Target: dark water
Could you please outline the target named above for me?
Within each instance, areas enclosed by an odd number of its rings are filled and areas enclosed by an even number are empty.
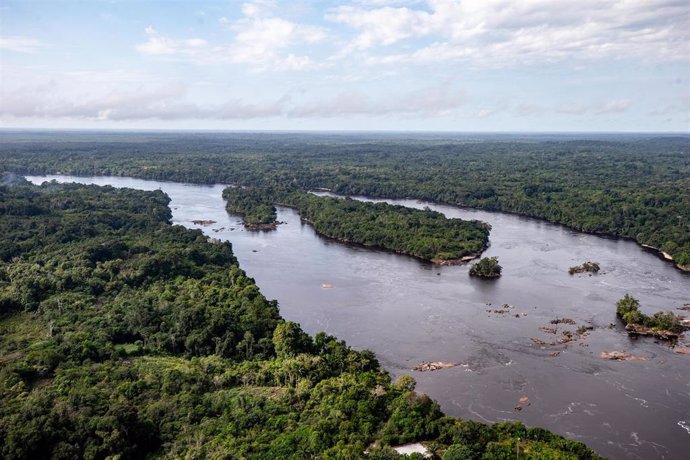
[[[498,256],[505,272],[498,281],[470,279],[467,266],[437,267],[406,257],[331,242],[317,236],[310,226],[300,224],[297,212],[280,207],[277,218],[288,223],[271,232],[244,232],[239,218],[226,213],[221,195],[223,186],[202,186],[121,178],[78,178],[52,175],[58,179],[152,190],[160,188],[172,198],[173,222],[193,228],[192,219],[211,219],[217,223],[201,229],[212,237],[230,240],[243,269],[256,280],[266,297],[278,299],[283,317],[297,321],[310,333],[324,330],[343,339],[354,347],[372,349],[392,375],[411,374],[417,379],[418,389],[438,400],[447,414],[489,422],[519,419],[528,425],[544,427],[574,439],[582,440],[602,454],[614,458],[686,458],[690,449],[690,356],[680,355],[650,339],[630,340],[615,318],[615,302],[627,292],[637,297],[646,313],[690,303],[690,277],[633,243],[578,233],[539,221],[510,215],[430,205],[448,216],[484,220],[493,226],[488,256]],[[586,337],[565,345],[541,347],[529,339],[536,338],[549,342],[559,339],[563,330],[573,331],[580,325],[595,327]],[[567,268],[588,260],[599,261],[603,271],[598,276],[568,275]],[[422,360],[462,363],[456,368],[424,373],[409,370]],[[618,350],[645,357],[646,361],[613,362],[599,358],[600,352]],[[576,321],[577,325],[550,325],[550,320],[567,317]],[[390,201],[417,208],[427,205],[407,199]],[[510,313],[486,312],[510,303]],[[559,327],[556,336],[538,329],[544,327]],[[518,404],[525,395],[531,404]],[[44,177],[29,177],[34,182],[44,181]]]

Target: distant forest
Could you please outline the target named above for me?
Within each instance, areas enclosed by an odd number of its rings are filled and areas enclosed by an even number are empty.
[[[29,174],[121,175],[148,179],[255,186],[279,186],[297,190],[324,188],[340,193],[395,198],[406,197],[532,216],[583,231],[630,238],[670,254],[678,265],[690,268],[690,137],[597,135],[587,139],[574,136],[525,136],[495,135],[491,136],[287,134],[198,134],[188,133],[162,134],[11,132],[0,133],[0,170]]]

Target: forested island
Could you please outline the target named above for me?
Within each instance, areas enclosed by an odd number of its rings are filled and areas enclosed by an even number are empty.
[[[498,261],[498,257],[484,257],[479,261],[472,266],[469,271],[469,275],[474,277],[485,278],[491,279],[500,277],[502,272],[502,268]]]
[[[667,254],[679,268],[690,271],[690,138],[641,135],[592,135],[588,137],[557,135],[510,136],[506,135],[480,136],[373,134],[287,134],[97,133],[3,132],[0,147],[0,169],[25,174],[121,175],[149,179],[201,183],[221,183],[245,186],[281,185],[289,189],[305,191],[326,188],[338,194],[396,198],[411,198],[520,214],[543,219],[582,231],[628,238]]]
[[[629,294],[627,294],[617,302],[616,309],[617,316],[626,324],[625,330],[632,335],[636,335],[651,336],[665,340],[670,340],[675,341],[685,329],[678,316],[671,312],[658,311],[651,316],[644,314],[640,309],[640,304],[638,300]]]
[[[342,199],[312,194],[278,187],[248,188],[231,187],[224,190],[223,196],[227,201],[228,210],[244,216],[245,225],[250,227],[275,225],[275,203],[295,208],[299,211],[302,220],[311,224],[320,235],[343,242],[358,244],[367,247],[379,248],[441,264],[465,262],[479,255],[488,246],[490,226],[481,222],[447,218],[442,214],[428,209],[420,210],[380,203],[361,202],[348,198]]]
[[[393,383],[371,352],[353,350],[337,338],[320,333],[311,338],[295,323],[282,320],[275,301],[268,301],[238,265],[229,243],[212,242],[199,231],[170,225],[169,198],[161,192],[49,183],[42,186],[0,186],[0,457],[9,459],[76,458],[356,458],[389,459],[399,457],[389,446],[412,441],[425,441],[435,458],[537,458],[587,459],[600,457],[583,444],[519,423],[486,424],[443,416],[434,400],[415,391],[414,379],[406,376]]]

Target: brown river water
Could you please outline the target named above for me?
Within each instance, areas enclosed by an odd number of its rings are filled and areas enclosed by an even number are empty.
[[[287,222],[271,232],[245,232],[239,217],[227,213],[221,196],[223,185],[207,186],[112,177],[34,176],[27,178],[36,184],[51,179],[151,190],[160,189],[170,196],[173,222],[230,242],[242,268],[253,277],[267,298],[278,299],[283,317],[300,323],[309,334],[323,330],[347,341],[353,347],[374,350],[383,366],[394,375],[413,374],[418,388],[438,401],[446,414],[488,422],[519,420],[530,426],[540,426],[588,444],[602,455],[623,459],[685,459],[690,451],[690,358],[650,339],[630,339],[615,316],[615,302],[628,292],[639,299],[646,314],[690,304],[690,277],[633,242],[585,234],[530,218],[406,200],[385,201],[417,208],[428,206],[449,216],[481,220],[492,224],[491,245],[484,255],[498,256],[504,272],[499,280],[487,281],[468,277],[468,266],[435,266],[412,258],[333,242],[319,236],[291,209],[278,207],[278,220]],[[568,267],[594,259],[603,267],[598,275],[568,275]],[[427,372],[411,371],[421,361],[441,361],[459,364],[453,368]],[[647,359],[637,361],[607,361],[598,356],[605,351],[623,351]],[[594,328],[566,345],[548,345],[581,326]],[[556,318],[571,318],[576,325],[549,323]],[[212,219],[215,223],[202,228],[191,221]],[[544,341],[547,345],[536,344],[532,338]]]

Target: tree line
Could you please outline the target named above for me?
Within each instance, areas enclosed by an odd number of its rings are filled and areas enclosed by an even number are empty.
[[[340,194],[395,198],[413,198],[532,216],[579,230],[629,238],[668,252],[680,266],[690,266],[690,137],[599,136],[595,139],[570,136],[488,136],[484,138],[466,136],[398,135],[216,134],[4,133],[0,147],[0,170],[31,174],[121,175],[147,179],[254,186],[276,185],[303,191],[326,188]]]

